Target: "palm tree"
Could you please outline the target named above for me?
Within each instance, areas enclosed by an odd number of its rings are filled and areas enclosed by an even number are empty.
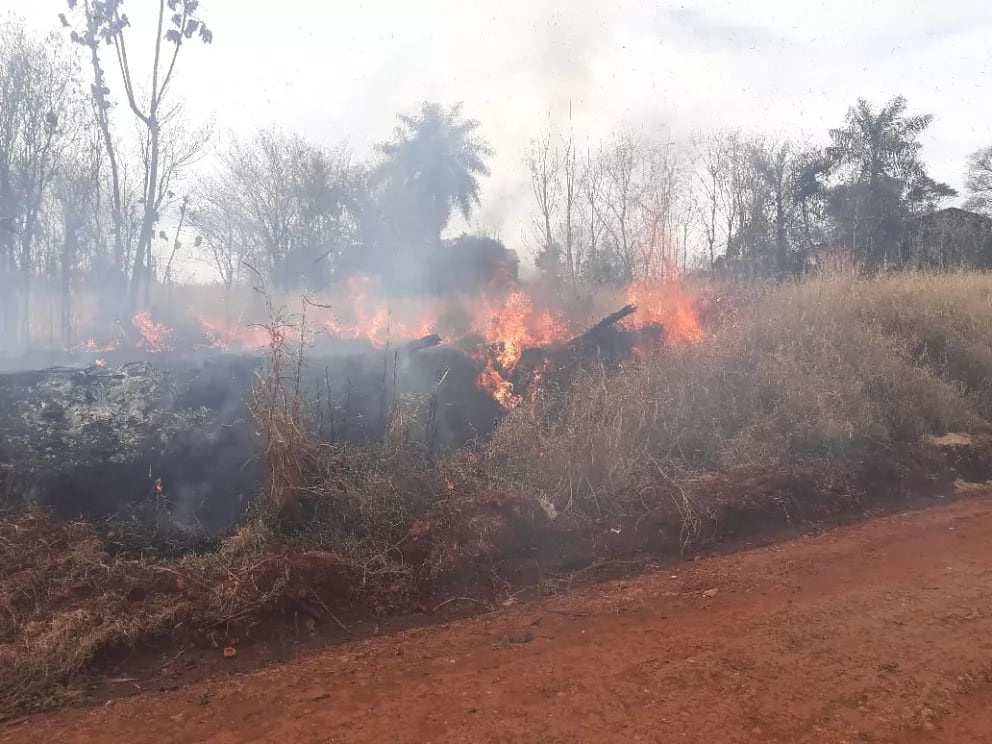
[[[844,232],[845,241],[861,253],[867,266],[878,267],[894,257],[903,242],[907,219],[914,213],[931,208],[941,199],[956,194],[948,185],[932,181],[920,156],[922,146],[918,137],[932,124],[932,115],[906,116],[906,98],[898,95],[877,111],[863,98],[849,109],[843,127],[830,130],[831,144],[827,149],[827,155],[841,181],[831,192],[830,201],[835,219]]]
[[[485,161],[492,153],[487,143],[476,133],[480,122],[461,117],[461,103],[446,109],[438,103],[424,102],[418,114],[399,116],[401,124],[395,131],[393,139],[377,148],[385,158],[377,171],[384,184],[387,216],[407,229],[419,226],[424,232],[424,237],[437,241],[456,207],[467,218],[479,201],[479,178],[490,173]]]

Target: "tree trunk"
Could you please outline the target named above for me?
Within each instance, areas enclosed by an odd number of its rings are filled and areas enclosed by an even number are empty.
[[[142,223],[133,268],[128,310],[131,316],[137,311],[141,278],[144,277],[147,292],[151,279],[150,273],[146,269],[146,260],[150,266],[151,246],[154,235],[154,229],[157,218],[156,207],[157,200],[160,138],[158,124],[153,111],[149,119],[150,151]]]

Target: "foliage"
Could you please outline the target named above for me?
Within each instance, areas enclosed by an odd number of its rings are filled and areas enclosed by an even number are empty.
[[[968,208],[982,213],[988,216],[992,216],[992,146],[988,146],[973,153],[969,156],[966,174],[966,186],[968,197],[966,204]]]
[[[833,184],[828,193],[828,201],[838,240],[855,253],[867,268],[876,268],[900,261],[906,242],[907,220],[910,216],[930,210],[943,199],[956,195],[952,188],[930,178],[920,157],[921,147],[919,137],[932,124],[932,115],[907,116],[907,101],[901,96],[893,99],[876,111],[867,100],[861,99],[848,111],[844,126],[830,131],[831,143],[826,152],[832,167]]]
[[[383,158],[374,172],[380,188],[380,210],[394,231],[393,237],[414,243],[421,247],[436,243],[456,208],[466,219],[479,202],[480,192],[479,178],[490,173],[485,160],[493,153],[478,133],[479,122],[462,116],[460,103],[446,109],[438,103],[425,102],[418,113],[399,115],[400,123],[391,140],[377,146]]]

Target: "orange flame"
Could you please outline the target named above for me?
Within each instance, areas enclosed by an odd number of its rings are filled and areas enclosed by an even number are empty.
[[[208,341],[210,347],[222,351],[240,350],[245,351],[256,350],[268,346],[271,340],[269,333],[265,328],[259,326],[213,322],[201,316],[199,320],[202,330]]]
[[[172,349],[172,332],[170,328],[153,320],[147,311],[139,311],[133,317],[132,324],[142,337],[141,344],[147,351],[156,352],[164,352]]]
[[[420,317],[404,318],[396,316],[388,305],[371,297],[371,292],[379,283],[369,277],[351,277],[346,282],[346,300],[344,309],[315,307],[314,311],[329,334],[337,338],[356,339],[365,339],[377,347],[382,347],[392,342],[400,342],[423,337],[432,333],[434,324],[428,307],[421,308]]]
[[[498,402],[506,408],[513,408],[520,404],[522,398],[514,393],[513,384],[497,371],[490,360],[481,371],[477,380],[477,386],[482,390],[488,393]]]
[[[106,344],[100,345],[92,338],[88,338],[85,342],[78,347],[79,350],[87,352],[102,352],[111,351],[116,348],[116,344]]]
[[[544,370],[540,370],[516,391],[511,380],[525,349],[565,342],[585,330],[586,320],[580,323],[538,298],[537,291],[519,287],[506,294],[495,289],[475,298],[450,298],[439,300],[403,301],[392,306],[383,301],[375,279],[357,276],[346,282],[344,295],[332,305],[306,305],[306,323],[340,339],[364,339],[377,347],[404,342],[438,332],[448,341],[481,340],[485,347],[477,354],[481,368],[476,385],[509,409],[526,401],[535,406],[534,394]],[[691,343],[702,339],[705,333],[697,311],[705,306],[705,298],[678,280],[667,279],[633,283],[623,291],[626,301],[637,306],[637,312],[622,321],[622,327],[630,331],[650,326],[662,326],[666,343]],[[268,347],[271,339],[266,328],[238,322],[219,322],[199,316],[203,336],[210,348],[225,350],[256,350]],[[175,349],[176,341],[174,332],[142,310],[131,321],[140,336],[139,345],[148,351],[163,352]],[[631,351],[636,358],[647,355],[652,338],[644,336]],[[80,347],[87,351],[113,350],[114,345],[100,346],[91,338]]]
[[[501,344],[496,358],[505,371],[511,371],[516,365],[524,349],[548,344],[567,338],[570,332],[569,324],[559,318],[554,317],[550,311],[536,309],[530,296],[517,289],[500,305],[484,305],[482,313],[484,319],[483,323],[476,322],[488,344]]]
[[[697,342],[703,338],[704,332],[697,313],[694,300],[682,283],[674,281],[667,281],[658,283],[642,282],[631,284],[625,292],[627,303],[637,305],[637,312],[625,320],[625,327],[629,328],[656,325],[663,326],[668,343]]]

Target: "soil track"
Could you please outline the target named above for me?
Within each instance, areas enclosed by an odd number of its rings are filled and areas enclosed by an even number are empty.
[[[992,742],[992,497],[991,493],[951,505],[895,516],[776,546],[658,571],[471,619],[348,645],[280,667],[163,693],[147,693],[96,708],[71,710],[0,727],[1,742],[343,742],[611,742],[615,741],[756,742]]]

